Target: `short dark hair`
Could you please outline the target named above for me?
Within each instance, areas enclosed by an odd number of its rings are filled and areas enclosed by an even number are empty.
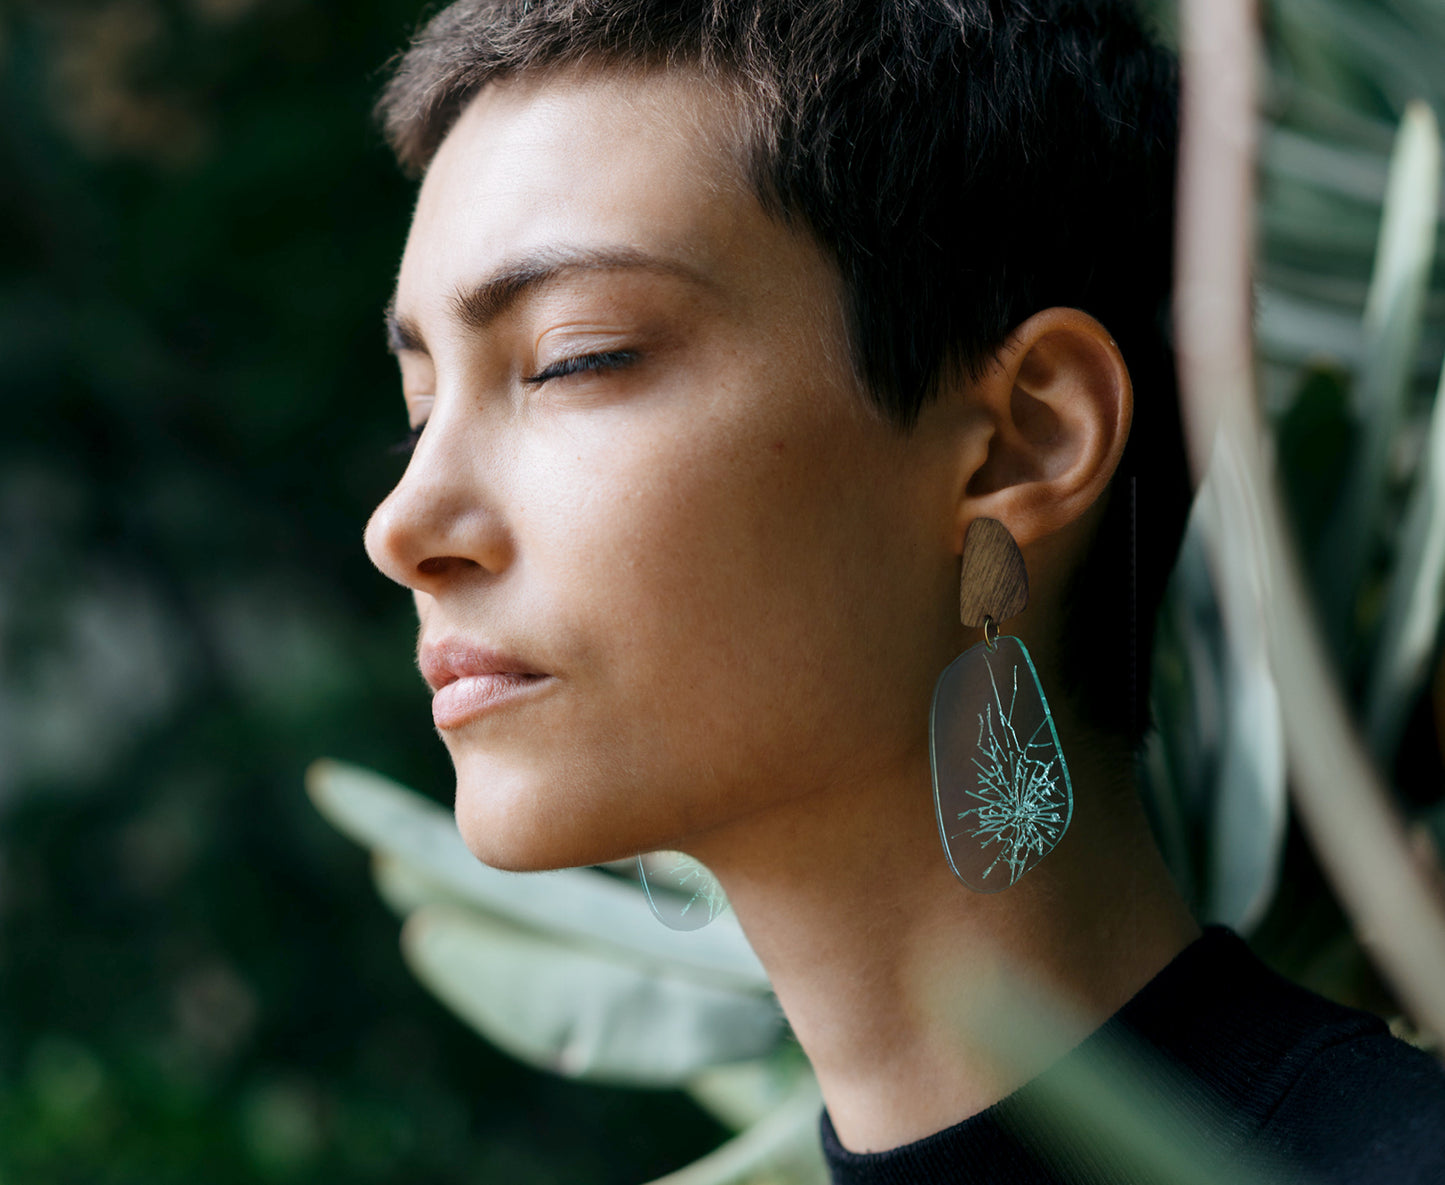
[[[1071,580],[1058,651],[1064,688],[1091,724],[1137,745],[1144,736],[1152,626],[1179,545],[1190,497],[1169,328],[1177,126],[1177,61],[1150,37],[1132,0],[458,0],[430,20],[399,59],[377,107],[387,138],[404,167],[419,175],[470,98],[491,79],[574,66],[625,68],[691,67],[726,83],[741,99],[748,143],[739,146],[755,192],[772,215],[805,224],[837,263],[846,289],[854,363],[879,409],[907,430],[952,367],[977,375],[1017,325],[1042,308],[1067,305],[1088,311],[1109,328],[1129,364],[1135,387],[1135,420],[1098,532]]]

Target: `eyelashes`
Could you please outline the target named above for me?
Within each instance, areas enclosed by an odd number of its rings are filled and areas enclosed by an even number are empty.
[[[637,355],[634,351],[619,350],[580,355],[557,361],[536,374],[523,377],[521,381],[531,386],[539,386],[547,382],[581,373],[619,370],[637,361]],[[388,454],[409,457],[414,451],[425,427],[424,423],[409,430],[406,436],[388,448]]]
[[[620,369],[634,362],[637,356],[633,351],[608,351],[581,355],[560,360],[534,375],[525,377],[521,381],[530,385],[539,385],[548,381],[583,372]]]

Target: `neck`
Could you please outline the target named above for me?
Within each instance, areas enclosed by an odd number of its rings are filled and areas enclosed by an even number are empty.
[[[1128,754],[1089,762],[1078,745],[1070,766],[1075,795],[1074,820],[1060,844],[1015,885],[997,894],[975,894],[958,883],[945,862],[937,832],[926,757],[887,783],[839,787],[802,797],[706,838],[692,850],[717,874],[813,1067],[836,1132],[845,1146],[858,1152],[896,1147],[952,1125],[1002,1099],[1103,1022],[1200,932],[1163,865],[1128,777]],[[1046,996],[1066,1002],[1068,1017],[1023,1058],[1006,1058],[968,1010],[978,1000],[996,997],[1009,976],[1019,976]],[[1081,734],[1057,716],[1061,738]]]

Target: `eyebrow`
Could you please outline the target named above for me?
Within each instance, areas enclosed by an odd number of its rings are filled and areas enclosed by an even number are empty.
[[[485,279],[456,291],[448,301],[452,314],[464,328],[474,331],[484,329],[535,290],[571,272],[640,271],[682,278],[704,286],[710,283],[704,274],[679,260],[650,254],[629,247],[590,249],[580,248],[539,251],[503,264]],[[410,352],[429,353],[417,322],[398,312],[395,294],[384,309],[387,346],[391,353]]]

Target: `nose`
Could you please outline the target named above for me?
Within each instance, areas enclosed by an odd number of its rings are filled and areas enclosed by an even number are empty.
[[[429,432],[424,433],[399,483],[372,514],[364,533],[365,550],[373,563],[386,577],[415,591],[437,595],[446,585],[460,578],[503,571],[511,561],[512,545],[494,495],[484,481],[485,463],[475,454],[462,450]]]

